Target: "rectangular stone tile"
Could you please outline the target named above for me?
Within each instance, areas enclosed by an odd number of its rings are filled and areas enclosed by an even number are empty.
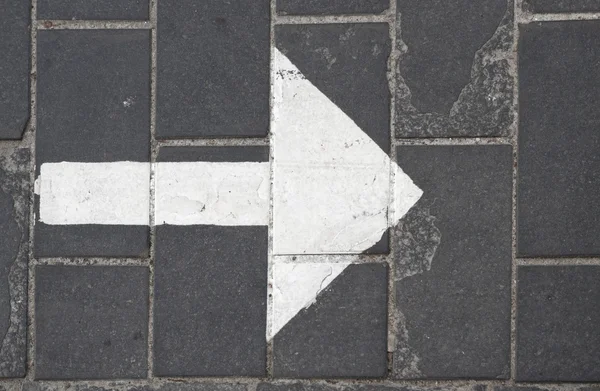
[[[398,164],[423,192],[422,197],[394,228],[395,246],[396,331],[393,376],[397,378],[437,379],[444,378],[508,378],[509,374],[512,209],[512,151],[509,145],[473,145],[469,146],[405,146],[397,148]]]
[[[288,381],[282,382],[259,383],[256,391],[485,391],[485,386],[476,385],[472,386],[460,386],[448,385],[433,387],[425,387],[419,386],[394,384],[393,382],[387,382],[380,384],[361,384],[346,382],[335,383],[330,381],[324,382],[299,382]]]
[[[37,3],[37,19],[44,19],[73,20],[79,19],[96,20],[124,20],[149,19],[149,0],[90,1],[84,0],[39,0]]]
[[[48,30],[38,32],[38,97],[36,143],[37,175],[43,165],[48,163],[69,162],[82,163],[149,162],[150,140],[149,120],[150,64],[150,32],[142,30]],[[88,224],[69,225],[45,223],[37,213],[35,250],[36,256],[119,256],[142,257],[147,255],[149,243],[147,225],[128,224],[124,225]],[[107,184],[115,187],[113,193],[120,194],[124,189],[118,189],[119,182],[117,177]],[[73,208],[84,205],[88,199],[84,197]],[[43,179],[38,185],[43,186]],[[72,209],[66,208],[65,213]]]
[[[518,170],[518,226],[517,251],[519,256],[596,256],[600,254],[600,224],[596,216],[600,213],[600,154],[600,135],[597,130],[600,125],[600,112],[597,108],[600,101],[600,80],[589,76],[600,71],[600,21],[576,21],[570,22],[533,23],[520,26],[519,61],[519,88],[520,116]]]
[[[193,225],[157,225],[156,230],[155,292],[154,327],[154,371],[156,376],[263,376],[266,371],[266,311],[267,289],[267,252],[268,238],[266,225]],[[182,148],[180,155],[177,147],[160,149],[158,162],[181,161],[184,157],[187,161],[236,162],[268,161],[268,147],[208,147]],[[213,206],[210,201],[203,203],[202,212],[209,212]]]
[[[461,0],[440,1],[396,0],[399,24],[396,43],[400,56],[395,70],[397,87],[395,112],[396,118],[395,132],[398,137],[438,137],[459,136],[474,137],[505,136],[511,133],[514,117],[513,94],[515,60],[513,50],[513,0],[485,0],[481,1]]]
[[[30,153],[28,149],[0,149],[0,233],[0,300],[0,373],[0,377],[24,377],[26,372],[27,308],[27,274],[29,242]]]
[[[312,14],[316,15],[333,14],[380,14],[389,8],[389,0],[331,0],[327,1],[317,0],[277,0],[276,5],[277,13],[283,15],[308,15]]]
[[[301,309],[281,328],[273,338],[273,376],[278,377],[298,378],[373,377],[382,377],[387,374],[387,264],[353,264],[343,268],[327,286],[326,279],[321,278],[323,287],[312,301],[312,305]],[[300,295],[307,288],[308,284],[299,286],[280,284],[276,280],[273,288],[283,292],[292,304],[295,300],[293,296],[296,289]],[[290,275],[286,276],[288,281],[299,280],[304,282],[304,275],[317,275],[309,269],[319,265],[305,264],[302,269],[293,269]],[[334,267],[330,267],[330,275],[334,273]]]
[[[600,0],[524,0],[523,5],[523,9],[529,12],[536,13],[554,13],[587,12],[595,12],[600,11]]]
[[[1,10],[0,17],[0,30],[2,34],[0,41],[0,52],[2,56],[0,60],[0,109],[0,139],[20,139],[25,129],[29,116],[29,100],[30,44],[30,0],[4,0],[0,5]]]
[[[157,131],[157,138],[198,137],[266,137],[269,127],[269,98],[270,8],[268,0],[241,0],[227,3],[186,0],[163,0],[158,3]]]
[[[518,272],[517,305],[517,379],[523,381],[575,381],[600,381],[600,367],[597,362],[600,352],[600,334],[597,327],[600,322],[600,286],[598,282],[600,275],[600,266],[537,266],[535,267],[519,267]]]
[[[143,382],[133,385],[126,382],[110,382],[109,385],[89,385],[89,383],[75,382],[25,382],[19,391],[250,391],[248,384],[243,384],[235,382],[221,382],[199,381],[191,382],[171,381],[158,383],[150,381],[148,382]]]
[[[116,267],[98,266],[37,266],[35,272],[35,314],[36,318],[35,375],[37,379],[108,379],[145,378],[147,374],[148,293],[149,276],[147,268],[123,266]]]

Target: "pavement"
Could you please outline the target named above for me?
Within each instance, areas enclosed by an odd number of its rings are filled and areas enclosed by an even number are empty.
[[[247,0],[225,1],[167,0],[0,0],[0,390],[47,391],[339,391],[600,391],[600,109],[600,0]]]

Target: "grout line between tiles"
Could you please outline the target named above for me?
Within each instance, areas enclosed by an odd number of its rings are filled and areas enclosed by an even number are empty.
[[[28,266],[27,309],[27,346],[26,371],[25,378],[29,380],[35,379],[35,342],[36,338],[35,331],[35,264],[34,259],[35,213],[35,198],[34,187],[36,168],[35,140],[36,128],[37,98],[37,30],[35,22],[37,15],[37,0],[31,0],[30,27],[30,55],[30,117],[29,121],[28,132],[23,141],[26,142],[26,137],[30,138],[29,142],[30,148],[30,185],[29,242]]]
[[[154,371],[153,362],[154,364],[154,293],[156,250],[155,200],[156,182],[156,167],[155,163],[158,155],[159,149],[156,139],[156,118],[157,64],[157,0],[150,0],[151,42],[150,93],[150,129],[151,153],[150,160],[151,164],[150,173],[150,226],[149,231],[150,235],[149,264],[148,330],[147,340],[148,342],[148,350],[147,354],[148,364],[148,378],[152,379]]]
[[[386,23],[390,22],[390,15],[389,11],[376,15],[368,15],[364,14],[358,15],[283,15],[276,15],[274,8],[272,11],[272,20],[274,25],[289,24],[327,24],[350,23]]]
[[[61,30],[68,29],[72,30],[85,29],[152,29],[154,24],[150,21],[122,20],[124,21],[96,20],[38,20],[34,22],[39,30]]]
[[[583,257],[575,257],[569,258],[516,258],[516,265],[520,267],[521,266],[581,266],[583,265],[600,266],[600,258],[594,257],[587,258]]]

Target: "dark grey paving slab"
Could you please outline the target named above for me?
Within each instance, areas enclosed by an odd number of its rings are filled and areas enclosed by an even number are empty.
[[[36,318],[35,375],[37,379],[102,379],[145,378],[147,373],[148,291],[149,276],[147,268],[123,266],[118,267],[96,266],[37,266],[35,273],[35,314]]]
[[[0,377],[24,377],[26,372],[27,306],[27,275],[29,240],[30,154],[28,149],[0,149],[0,233],[0,299]]]
[[[563,12],[567,13],[572,12],[593,12],[600,11],[600,0],[524,0],[523,5],[524,10],[534,13],[559,13]]]
[[[600,322],[600,286],[598,282],[600,275],[600,266],[540,266],[538,267],[522,267],[518,268],[517,317],[517,379],[524,381],[600,381],[600,367],[597,360],[600,355],[600,334],[597,327]]]
[[[171,382],[164,382],[139,385],[123,384],[118,384],[113,382],[109,385],[102,386],[98,385],[90,385],[87,383],[75,383],[39,382],[25,382],[21,391],[249,391],[248,385],[234,382],[224,383],[216,383],[208,381],[186,383],[179,381],[173,381]]]
[[[546,386],[542,385],[528,386],[499,386],[493,387],[493,391],[596,391],[600,390],[600,386],[593,385],[588,386],[575,384],[564,383],[562,384],[555,384]]]
[[[303,73],[305,77],[343,111],[385,151],[389,153],[390,95],[387,74],[387,63],[390,52],[389,27],[381,22],[367,24],[289,25],[275,26],[276,47]]]
[[[270,82],[269,69],[270,47],[270,6],[268,0],[239,0],[226,3],[189,0],[163,0],[158,2],[157,105],[157,124],[156,133],[158,138],[229,136],[237,137],[266,136],[269,128],[269,96]]]
[[[283,15],[310,15],[339,14],[380,14],[389,8],[389,0],[331,0],[327,1],[317,0],[277,0],[276,5],[277,13]]]
[[[159,150],[157,161],[180,162],[203,161],[216,162],[269,162],[269,146],[245,146],[243,147],[164,147]]]
[[[509,377],[512,202],[512,149],[507,145],[471,146],[405,146],[397,148],[398,164],[424,193],[422,197],[394,229],[397,239],[395,256],[396,272],[396,346],[394,354],[393,377],[427,379],[452,378],[505,378]]]
[[[327,288],[320,292],[313,305],[302,310],[283,327],[273,338],[273,373],[275,377],[307,378],[364,377],[381,377],[387,374],[387,266],[383,264],[361,264],[348,266]]]
[[[0,30],[2,34],[0,41],[0,52],[2,56],[0,60],[0,109],[0,139],[20,139],[24,131],[29,118],[29,96],[30,48],[30,0],[4,0],[0,5],[1,10],[0,17]]]
[[[149,0],[115,0],[99,1],[77,0],[39,0],[37,3],[37,19],[52,19],[65,20],[76,19],[99,20],[126,20],[149,19]]]
[[[306,383],[285,381],[285,382],[258,383],[257,391],[485,391],[485,386],[456,386],[450,385],[435,387],[423,387],[417,386],[395,385],[390,382],[383,384],[359,384],[346,382],[334,383],[330,381],[326,382],[314,382]]]
[[[69,161],[82,162],[149,161],[150,147],[149,112],[150,72],[150,32],[142,30],[48,30],[38,32],[38,57],[36,154],[37,172],[42,163]],[[124,226],[51,226],[37,223],[35,250],[37,256],[145,256],[149,251],[148,227]]]
[[[512,0],[485,0],[481,1],[459,0],[444,1],[440,0],[424,2],[416,0],[397,0],[397,9],[400,26],[397,31],[397,48],[400,52],[396,73],[397,90],[396,97],[396,133],[397,137],[506,136],[511,130],[514,115],[513,102],[514,68],[515,60],[513,50],[513,10]]]
[[[177,226],[161,225],[156,228],[154,335],[154,371],[157,376],[262,376],[266,373],[266,337],[267,261],[267,227],[233,226]]]
[[[600,255],[600,223],[597,218],[600,208],[600,153],[600,135],[597,130],[600,125],[600,113],[597,109],[600,92],[600,80],[588,76],[600,72],[600,21],[578,21],[572,22],[533,23],[521,26],[519,49],[519,90],[520,112],[517,221],[518,225],[517,250],[519,256],[587,256]]]

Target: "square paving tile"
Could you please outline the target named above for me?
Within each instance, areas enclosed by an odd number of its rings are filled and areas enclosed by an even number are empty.
[[[184,0],[163,0],[158,2],[157,105],[157,126],[156,133],[158,138],[205,137],[266,137],[269,127],[269,104],[270,8],[268,0],[238,0],[229,2]]]
[[[2,11],[0,15],[0,30],[2,34],[0,41],[0,52],[2,56],[0,60],[0,109],[0,139],[20,139],[25,129],[29,116],[29,99],[30,45],[30,0],[11,0],[2,2]]]
[[[37,3],[37,19],[44,19],[69,20],[76,19],[99,20],[124,20],[149,19],[149,0],[116,0],[98,1],[76,0],[39,0]]]
[[[387,266],[383,264],[350,265],[316,296],[314,303],[298,312],[273,338],[273,372],[275,377],[307,378],[358,377],[383,377],[387,372]]]
[[[396,67],[396,133],[397,137],[506,136],[512,131],[514,113],[513,108],[514,63],[513,38],[513,0],[453,0],[439,1],[397,0],[399,27],[396,33],[396,49],[401,53]]]
[[[519,256],[537,257],[572,256],[600,256],[600,222],[597,217],[600,212],[600,134],[598,130],[600,123],[599,97],[600,93],[600,80],[590,76],[600,72],[600,21],[534,23],[520,26],[519,63],[519,89],[520,117],[518,171],[518,226],[517,251]]]
[[[69,162],[82,163],[107,163],[123,161],[138,162],[149,162],[150,144],[150,32],[145,30],[41,30],[38,34],[36,159],[38,176],[42,165],[49,163]],[[36,221],[35,254],[41,257],[79,256],[119,256],[142,257],[147,255],[149,244],[147,225],[129,225],[53,224]],[[132,182],[124,182],[126,187]]]
[[[393,375],[397,378],[424,379],[484,378],[495,379],[509,377],[512,239],[512,148],[508,145],[471,145],[467,146],[402,146],[397,149],[398,164],[423,192],[423,196],[393,229],[397,238],[395,256],[396,272],[395,278],[397,320]]]
[[[35,358],[37,379],[106,379],[145,378],[147,374],[148,294],[149,277],[147,268],[122,266],[115,267],[99,266],[37,266],[35,279],[36,287],[35,307],[36,321]]]
[[[600,334],[597,327],[600,322],[600,286],[598,282],[600,278],[600,266],[535,266],[533,267],[519,267],[518,272],[517,306],[517,379],[521,381],[548,381],[563,382],[600,381],[600,367],[597,360],[600,355]]]

